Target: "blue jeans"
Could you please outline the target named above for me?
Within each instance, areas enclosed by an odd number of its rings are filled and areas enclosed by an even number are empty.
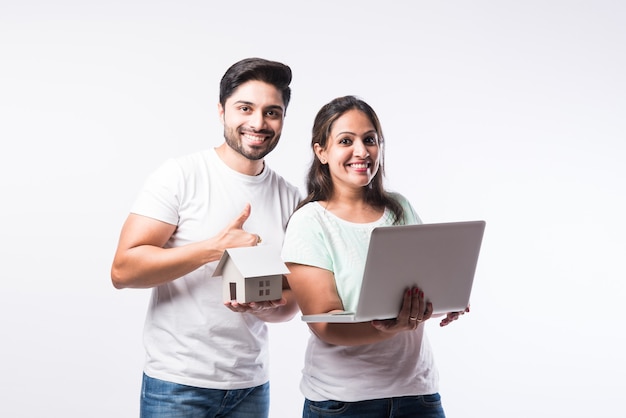
[[[442,406],[440,395],[437,393],[431,395],[396,397],[355,402],[323,401],[317,402],[306,399],[304,404],[303,413],[303,418],[344,417],[349,418],[445,418],[445,414]]]
[[[173,383],[149,377],[144,374],[141,393],[140,418],[266,418],[269,414],[269,382],[253,388],[234,390],[207,389]]]

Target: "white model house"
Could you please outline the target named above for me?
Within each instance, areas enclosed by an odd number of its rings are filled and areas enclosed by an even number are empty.
[[[282,295],[282,280],[284,273],[288,275],[289,271],[280,256],[280,248],[269,245],[260,245],[250,247],[232,248],[225,251],[212,277],[222,276],[223,299],[245,303],[280,299]]]

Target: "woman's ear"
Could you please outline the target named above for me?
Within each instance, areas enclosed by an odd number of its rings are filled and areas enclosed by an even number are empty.
[[[326,164],[327,162],[325,155],[326,154],[324,149],[318,144],[320,143],[315,143],[314,146],[314,151],[317,157],[320,161],[322,164]]]

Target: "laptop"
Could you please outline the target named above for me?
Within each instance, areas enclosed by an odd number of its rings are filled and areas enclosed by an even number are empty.
[[[391,319],[397,317],[401,307],[404,293],[408,288],[417,287],[424,291],[425,298],[433,304],[434,314],[461,311],[465,310],[469,302],[486,222],[481,220],[470,221],[377,227],[372,231],[359,298],[355,312],[338,311],[312,315],[302,315],[301,319],[306,322],[365,322],[377,319]]]

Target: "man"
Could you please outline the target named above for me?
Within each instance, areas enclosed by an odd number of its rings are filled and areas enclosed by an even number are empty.
[[[112,284],[117,288],[152,288],[152,297],[147,314],[144,332],[146,355],[141,396],[141,417],[267,417],[269,410],[268,334],[266,323],[288,321],[296,314],[297,307],[285,280],[282,298],[276,301],[241,303],[222,301],[222,279],[211,277],[225,249],[262,243],[281,245],[287,220],[300,199],[299,191],[265,165],[264,158],[278,144],[290,96],[291,69],[282,63],[256,58],[248,58],[233,64],[221,78],[218,111],[224,130],[225,141],[218,147],[168,161],[149,177],[122,229],[111,271]]]

